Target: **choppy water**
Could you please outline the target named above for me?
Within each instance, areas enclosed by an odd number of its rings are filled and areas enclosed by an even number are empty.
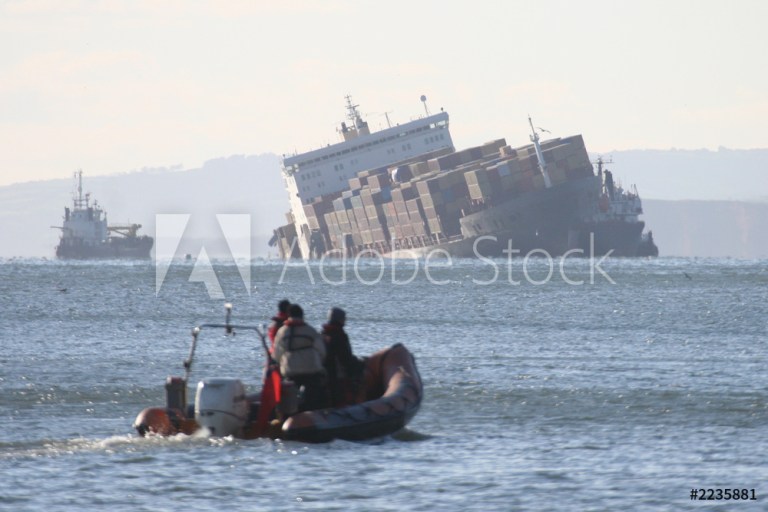
[[[394,510],[767,510],[768,372],[768,261],[658,259],[654,260],[612,260],[602,266],[616,285],[598,273],[591,285],[589,261],[570,261],[564,266],[568,280],[585,280],[579,287],[565,282],[556,261],[552,279],[541,285],[526,283],[521,260],[509,267],[519,286],[508,283],[506,262],[499,261],[499,280],[489,286],[475,283],[495,277],[489,263],[456,260],[451,267],[421,266],[410,284],[393,284],[389,266],[378,283],[379,264],[367,261],[357,273],[349,266],[346,284],[326,284],[317,265],[306,267],[264,262],[251,265],[250,293],[233,263],[217,266],[218,277],[238,323],[259,323],[271,316],[276,300],[286,297],[302,304],[311,323],[320,324],[330,304],[347,308],[354,351],[363,355],[400,340],[415,353],[427,393],[421,410],[404,434],[370,443],[334,442],[322,445],[275,441],[190,438],[140,439],[130,430],[133,419],[143,407],[163,404],[163,381],[168,374],[181,374],[194,323],[223,320],[223,300],[210,298],[203,283],[189,281],[192,263],[174,263],[158,295],[151,263],[67,263],[40,261],[0,261],[0,509],[8,510]],[[237,376],[255,388],[263,365],[258,340],[244,335],[231,338],[210,334],[201,338],[194,375]],[[756,488],[756,502],[690,502],[691,488]],[[527,262],[531,279],[544,282],[549,270],[544,260]],[[340,283],[342,267],[322,267],[329,280]],[[413,266],[397,267],[397,281],[409,280]]]

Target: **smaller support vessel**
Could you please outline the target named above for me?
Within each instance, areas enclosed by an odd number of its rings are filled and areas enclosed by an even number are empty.
[[[90,193],[83,194],[82,181],[82,171],[80,170],[75,174],[77,181],[77,192],[74,197],[72,209],[65,207],[63,226],[52,226],[62,231],[59,244],[56,248],[56,257],[63,259],[146,259],[150,257],[150,251],[153,245],[153,238],[145,235],[141,236],[137,234],[141,224],[108,225],[106,213],[95,199],[91,204]]]

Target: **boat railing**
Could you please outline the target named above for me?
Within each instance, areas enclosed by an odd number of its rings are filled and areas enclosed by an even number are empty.
[[[199,335],[201,331],[205,329],[224,329],[227,336],[235,335],[237,331],[251,331],[256,333],[260,339],[267,358],[267,364],[270,360],[270,355],[266,340],[266,325],[259,326],[236,324],[231,323],[231,316],[233,307],[231,303],[225,303],[226,314],[224,323],[205,323],[195,326],[192,330],[192,343],[188,357],[182,362],[185,369],[185,375],[184,380],[188,383]]]

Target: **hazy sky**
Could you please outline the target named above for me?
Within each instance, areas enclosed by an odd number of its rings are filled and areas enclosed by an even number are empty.
[[[764,1],[491,1],[303,1],[299,2],[114,0],[0,1],[0,185],[21,181],[69,177],[77,167],[92,175],[177,165],[192,169],[208,159],[235,154],[281,153],[308,150],[337,140],[335,128],[344,118],[344,96],[351,93],[373,128],[385,125],[385,111],[393,122],[403,122],[424,112],[418,96],[426,94],[430,110],[450,112],[455,145],[462,147],[505,136],[513,146],[527,142],[527,115],[556,135],[583,134],[591,152],[639,148],[751,148],[768,146],[768,29],[768,2]]]

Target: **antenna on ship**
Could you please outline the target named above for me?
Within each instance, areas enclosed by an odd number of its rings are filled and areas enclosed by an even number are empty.
[[[82,169],[78,169],[75,173],[75,176],[77,180],[77,195],[74,201],[75,210],[76,209],[82,208],[84,204],[86,204],[87,198],[84,202],[83,196],[82,179]]]
[[[347,104],[346,109],[347,107],[347,118],[354,124],[360,117],[359,111],[357,109],[358,105],[354,105],[351,98],[351,95],[347,94],[345,97]]]
[[[425,110],[426,114],[427,117],[431,115],[430,113],[426,102],[427,98],[425,95],[421,95],[420,99],[424,105]]]
[[[545,162],[539,141],[539,136],[534,127],[532,121],[530,114],[528,117],[529,123],[531,127],[532,133],[529,139],[533,142],[540,169],[543,176],[546,188],[552,187],[551,182],[546,166],[546,162]],[[549,132],[540,128],[540,130]]]
[[[604,175],[603,168],[604,164],[613,163],[612,157],[609,156],[608,160],[603,159],[602,155],[598,155],[597,161],[593,162],[597,165],[598,169],[598,176],[600,180],[601,188],[605,186],[603,177]]]

